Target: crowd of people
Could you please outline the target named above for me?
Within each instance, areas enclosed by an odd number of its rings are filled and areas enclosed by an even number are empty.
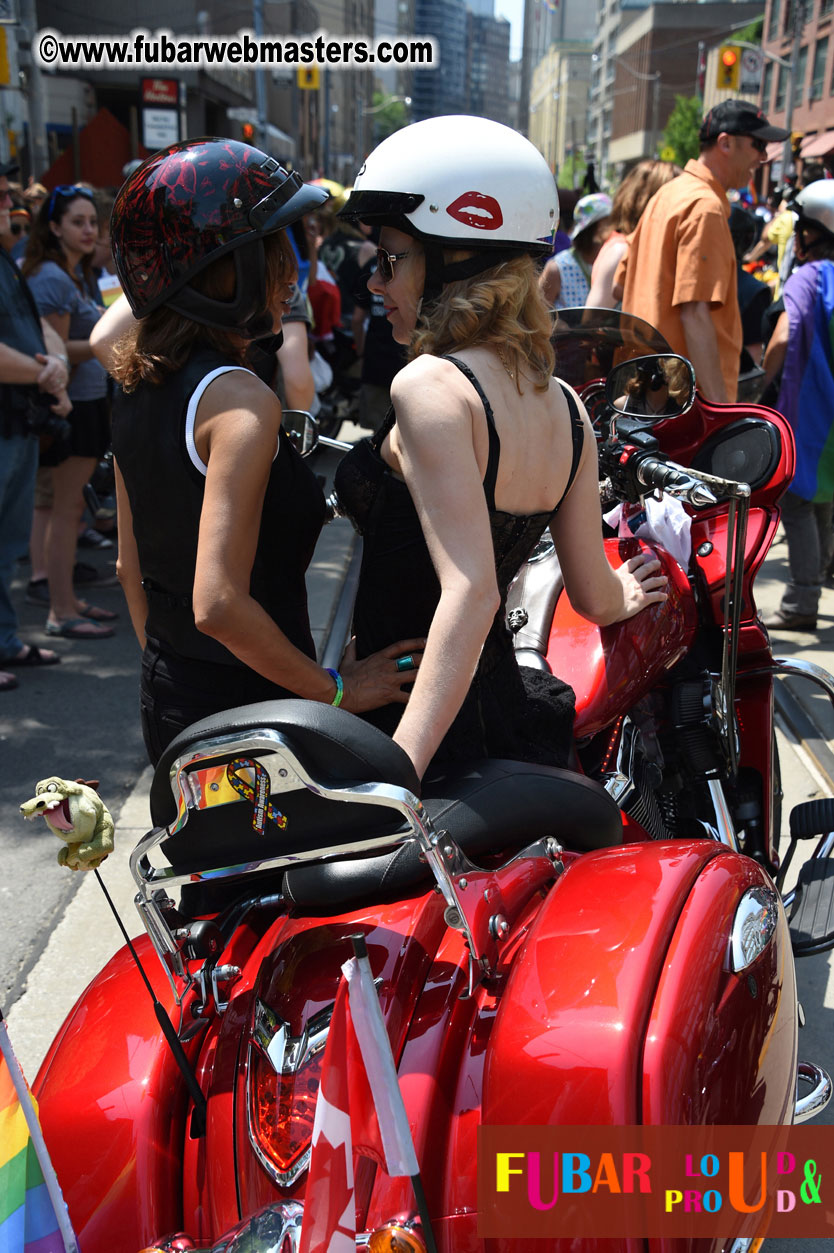
[[[834,398],[812,331],[794,337],[793,324],[811,326],[820,291],[829,318],[834,308],[834,198],[821,178],[768,218],[743,202],[768,143],[786,136],[750,104],[730,99],[705,115],[698,157],[686,164],[641,160],[614,191],[559,197],[549,168],[534,147],[512,130],[481,118],[433,119],[397,132],[371,153],[350,190],[321,179],[308,184],[256,149],[234,140],[192,141],[148,158],[109,196],[87,185],[16,188],[13,164],[0,168],[2,467],[0,471],[0,690],[16,685],[16,667],[56,665],[59,653],[20,639],[10,589],[14,565],[27,550],[32,564],[26,598],[44,607],[47,636],[96,640],[113,634],[117,613],[89,602],[93,587],[79,586],[78,541],[110,543],[86,514],[84,486],[112,447],[118,515],[119,575],[143,658],[140,705],[147,752],[153,762],[191,721],[233,705],[292,694],[349,708],[389,731],[422,773],[487,754],[562,765],[571,758],[572,699],[560,680],[518,667],[504,620],[507,588],[544,528],[550,526],[572,605],[595,622],[619,621],[666,597],[656,562],[636,560],[613,572],[604,556],[598,514],[594,438],[577,396],[555,378],[550,319],[560,307],[620,308],[646,320],[694,364],[701,395],[714,402],[734,401],[740,371],[760,363],[802,446],[812,367],[817,413]],[[315,410],[335,380],[350,380],[362,424],[376,433],[344,458],[337,491],[365,538],[352,648],[337,671],[318,666],[307,617],[305,575],[325,515],[320,488],[281,427],[283,409]],[[819,417],[785,509],[792,581],[772,626],[811,628],[831,547],[830,418]],[[747,268],[778,247],[779,293]],[[200,167],[199,193],[183,195],[182,161]]]

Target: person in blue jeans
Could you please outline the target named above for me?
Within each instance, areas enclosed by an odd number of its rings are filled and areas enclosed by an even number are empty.
[[[32,513],[39,444],[37,428],[44,416],[66,417],[72,407],[65,390],[68,378],[67,363],[59,336],[42,323],[27,286],[18,269],[4,249],[0,248],[0,692],[18,686],[11,668],[50,665],[61,660],[55,652],[22,642],[18,632],[18,619],[11,597],[11,583],[16,559],[27,549]],[[0,165],[0,233],[8,233],[12,201],[7,178],[19,168],[12,162]]]

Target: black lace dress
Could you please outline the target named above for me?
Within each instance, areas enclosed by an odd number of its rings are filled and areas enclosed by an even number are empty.
[[[574,705],[573,689],[553,675],[517,665],[505,616],[508,587],[562,503],[547,512],[519,516],[496,510],[494,495],[501,447],[491,407],[476,377],[465,363],[448,357],[474,385],[483,403],[488,427],[489,453],[484,485],[489,514],[501,602],[485,642],[475,676],[463,704],[432,761],[431,772],[485,757],[504,758],[554,766],[565,766],[571,758]],[[383,459],[379,448],[395,421],[393,407],[375,436],[361,441],[340,463],[334,484],[342,504],[363,534],[364,548],[353,624],[359,659],[401,639],[427,635],[440,597],[440,587],[409,490]],[[582,448],[583,426],[572,394],[565,392],[571,412],[572,460],[568,489],[575,477]],[[405,706],[393,704],[362,715],[390,735],[395,731]]]

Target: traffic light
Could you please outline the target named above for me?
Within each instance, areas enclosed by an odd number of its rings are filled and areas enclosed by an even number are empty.
[[[309,67],[298,67],[297,72],[297,85],[299,89],[308,90],[319,90],[320,83],[319,70],[319,66],[313,66]]]
[[[254,142],[255,134],[255,128],[253,124],[247,122],[242,125],[242,137],[245,142],[251,144]]]
[[[801,145],[804,138],[804,133],[802,132],[795,131],[791,133],[791,145],[792,155],[794,162],[798,161],[801,157]]]
[[[717,87],[722,90],[739,91],[740,71],[741,49],[736,45],[722,45],[719,50],[717,77]]]

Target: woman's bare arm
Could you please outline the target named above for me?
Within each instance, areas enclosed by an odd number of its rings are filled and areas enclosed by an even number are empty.
[[[486,636],[500,602],[496,578],[493,545],[481,473],[475,455],[469,386],[451,363],[428,357],[414,361],[395,378],[391,393],[398,420],[392,434],[392,448],[414,501],[442,591],[430,628],[423,660],[408,705],[393,738],[411,757],[418,774],[422,775],[462,704],[471,683]]]
[[[250,581],[260,530],[263,504],[281,422],[281,405],[272,392],[246,371],[224,374],[209,385],[198,407],[195,435],[197,450],[207,466],[193,593],[194,616],[198,628],[224,645],[247,666],[277,684],[305,698],[331,703],[335,694],[335,680],[315,661],[293,645],[250,592]],[[420,640],[403,641],[345,670],[343,707],[357,713],[404,698],[394,659],[401,652],[421,648]],[[294,544],[294,536],[287,534],[286,543]]]
[[[606,625],[631,617],[649,605],[666,600],[666,579],[660,572],[660,564],[653,558],[635,558],[615,570],[609,565],[603,544],[598,482],[596,443],[590,423],[583,409],[584,445],[578,473],[551,526],[551,532],[561,567],[567,593],[572,606],[580,615],[600,625]]]
[[[619,295],[614,291],[614,278],[620,261],[628,249],[628,243],[624,240],[620,242],[612,242],[607,245],[602,255],[594,262],[590,291],[585,303],[587,308],[613,308],[621,297],[621,289],[618,289]]]
[[[133,526],[132,512],[125,484],[118,466],[114,460],[118,531],[118,547],[116,571],[126,599],[131,620],[140,648],[144,649],[146,641],[145,626],[147,615],[147,599],[142,583],[142,578]]]
[[[126,297],[122,295],[109,307],[96,324],[90,336],[90,345],[92,353],[104,368],[110,372],[114,362],[114,347],[132,327],[137,324]]]

